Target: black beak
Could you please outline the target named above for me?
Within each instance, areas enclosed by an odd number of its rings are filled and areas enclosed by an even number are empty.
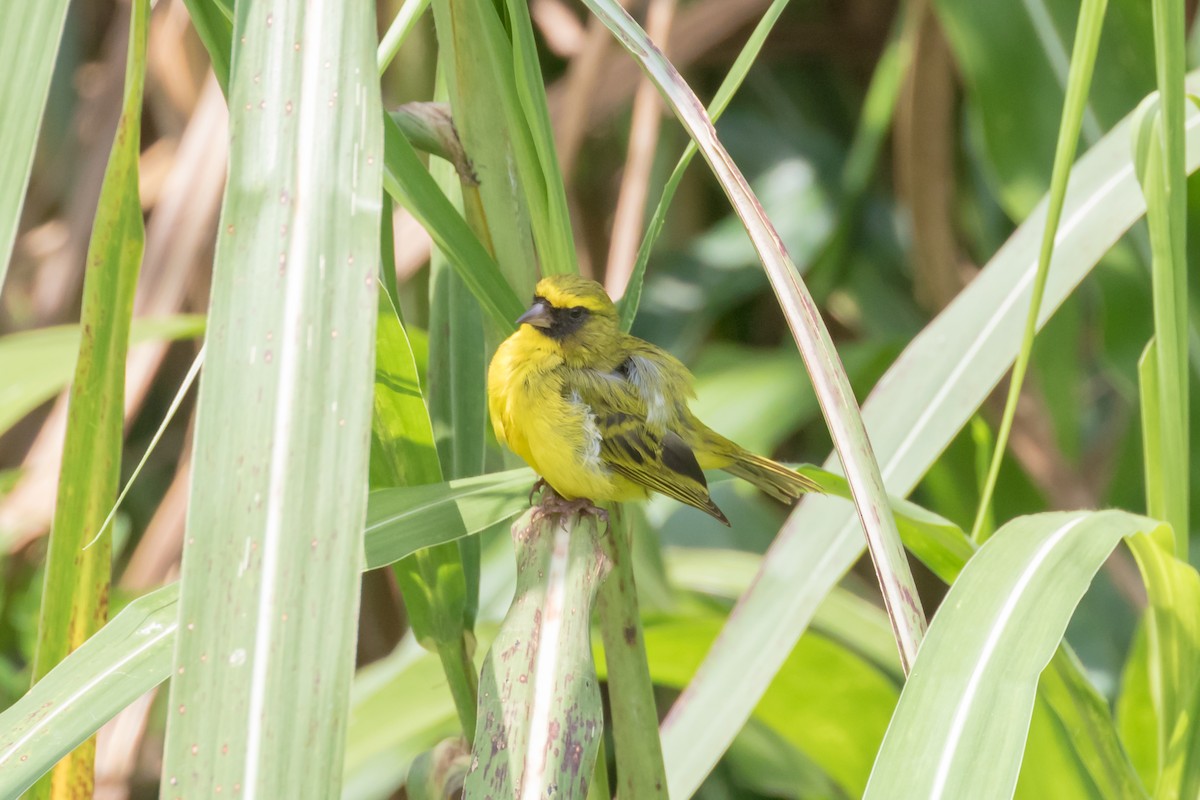
[[[539,300],[532,305],[529,309],[516,320],[516,324],[520,325],[526,323],[539,328],[546,329],[550,328],[553,322],[549,306],[543,301]]]

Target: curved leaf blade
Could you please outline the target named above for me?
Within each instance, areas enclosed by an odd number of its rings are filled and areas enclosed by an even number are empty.
[[[1075,608],[1099,568],[1123,537],[1155,531],[1161,523],[1121,511],[1044,513],[1018,519],[999,530],[962,571],[939,610],[901,696],[868,783],[864,800],[880,798],[935,800],[960,797],[1010,798],[1016,783],[1040,674],[1055,652]],[[945,720],[945,724],[929,725],[930,719]]]
[[[168,677],[175,633],[177,628],[178,584],[171,584],[132,602],[107,625],[52,670],[28,693],[0,715],[0,797],[15,797],[118,712]]]
[[[992,390],[1016,357],[1046,216],[1044,201],[1005,243],[975,280],[909,345],[877,385],[863,406],[863,415],[889,492],[906,496]],[[808,496],[788,520],[767,555],[754,585],[742,599],[697,678],[683,693],[663,724],[664,750],[673,795],[690,795],[719,758],[829,591],[862,553],[861,528],[843,506],[821,496]],[[1044,323],[1102,257],[1145,212],[1129,153],[1128,118],[1079,160],[1071,175],[1039,325]],[[1193,114],[1187,119],[1188,171],[1200,167],[1200,116]],[[1189,91],[1196,91],[1200,77],[1189,77]],[[743,655],[749,651],[757,655],[750,663]],[[837,469],[833,458],[825,466]]]

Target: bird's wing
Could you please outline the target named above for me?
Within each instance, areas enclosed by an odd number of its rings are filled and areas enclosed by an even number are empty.
[[[698,508],[728,524],[725,517],[709,496],[706,480],[693,452],[680,436],[669,428],[675,414],[674,404],[684,400],[671,394],[669,386],[651,382],[645,367],[628,361],[612,373],[581,369],[566,381],[564,388],[576,400],[589,408],[600,434],[600,459],[613,471],[634,483]]]

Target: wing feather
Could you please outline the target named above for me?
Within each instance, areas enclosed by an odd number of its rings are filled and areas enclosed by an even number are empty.
[[[646,368],[627,361],[624,368],[610,373],[580,369],[565,382],[571,387],[572,398],[587,405],[600,432],[599,458],[612,471],[632,482],[702,510],[726,524],[728,520],[710,498],[705,478],[694,454],[682,438],[667,427],[674,416],[667,405],[673,396],[666,386],[646,384],[653,374]]]

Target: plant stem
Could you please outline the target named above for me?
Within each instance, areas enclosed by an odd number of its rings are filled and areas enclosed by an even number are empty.
[[[600,589],[598,603],[601,633],[604,643],[612,727],[617,769],[617,794],[626,798],[668,798],[666,776],[658,730],[658,719],[640,619],[629,538],[629,528],[615,511],[616,522],[608,535],[602,538],[602,546],[612,563],[612,572]]]
[[[473,662],[467,650],[464,638],[437,643],[437,649],[463,731],[467,741],[474,741],[477,719],[478,676]]]

